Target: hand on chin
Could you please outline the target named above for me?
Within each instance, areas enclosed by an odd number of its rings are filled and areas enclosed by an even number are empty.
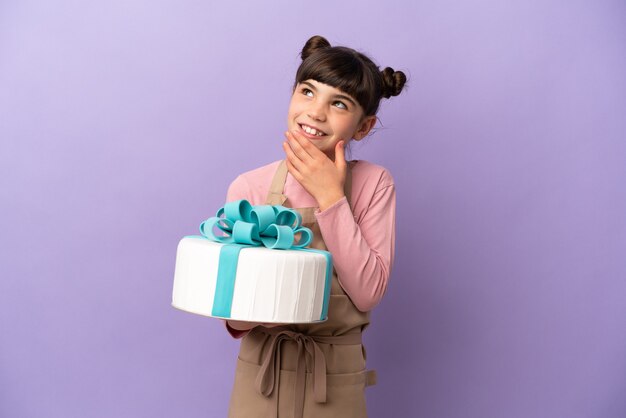
[[[308,139],[299,132],[285,132],[287,141],[283,142],[283,148],[287,157],[286,161],[289,172],[318,202],[321,210],[331,205],[345,195],[343,190],[347,169],[343,148],[344,140],[338,141],[333,150],[333,158],[331,158]]]

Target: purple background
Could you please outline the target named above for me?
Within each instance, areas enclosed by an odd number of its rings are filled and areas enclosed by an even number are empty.
[[[218,321],[178,311],[170,306],[176,244],[223,204],[228,184],[240,173],[284,157],[281,145],[291,85],[304,41],[315,33],[370,54],[378,64],[406,71],[410,86],[403,94],[383,103],[379,115],[384,127],[353,150],[353,157],[378,163],[390,169],[397,184],[397,257],[387,295],[372,314],[373,322],[366,335],[370,366],[378,370],[380,384],[367,390],[372,417],[501,418],[626,417],[626,47],[626,8],[622,1],[342,1],[298,2],[108,1],[21,1],[0,2],[0,209],[2,213],[0,304],[0,417],[225,417],[238,346]]]

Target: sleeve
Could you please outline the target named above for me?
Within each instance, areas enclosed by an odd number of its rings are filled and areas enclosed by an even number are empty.
[[[226,203],[238,200],[245,199],[250,200],[250,188],[248,183],[245,178],[241,174],[229,185],[227,192]]]
[[[363,312],[369,311],[379,303],[385,293],[393,264],[395,245],[395,214],[396,202],[395,185],[392,183],[376,191],[362,219],[357,223],[345,196],[334,204],[323,211],[316,210],[315,214],[325,243],[333,258],[333,263],[338,275],[339,283],[359,310]]]
[[[233,328],[229,325],[227,320],[223,320],[225,324],[227,330],[232,337],[236,339],[239,339],[246,335],[249,331],[250,330],[238,330]]]
[[[230,185],[227,191],[226,203],[242,199],[250,200],[249,193],[249,186],[246,180],[243,176],[239,175]],[[250,331],[243,331],[237,330],[228,325],[228,321],[224,319],[224,322],[226,329],[232,337],[237,339],[241,338],[246,335]]]

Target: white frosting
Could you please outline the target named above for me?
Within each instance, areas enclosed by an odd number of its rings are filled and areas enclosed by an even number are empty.
[[[289,323],[300,323],[319,322],[321,317],[325,288],[326,266],[326,257],[322,254],[312,252],[295,250],[273,250],[262,247],[245,247],[239,254],[230,319],[243,321]],[[177,251],[172,303],[175,308],[202,315],[212,316],[220,251],[223,244],[205,239],[186,237],[180,241]]]

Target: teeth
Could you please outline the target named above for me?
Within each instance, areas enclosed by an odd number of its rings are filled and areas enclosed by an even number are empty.
[[[306,132],[312,135],[321,136],[324,134],[320,131],[315,130],[317,129],[304,125],[301,125],[302,129]]]

